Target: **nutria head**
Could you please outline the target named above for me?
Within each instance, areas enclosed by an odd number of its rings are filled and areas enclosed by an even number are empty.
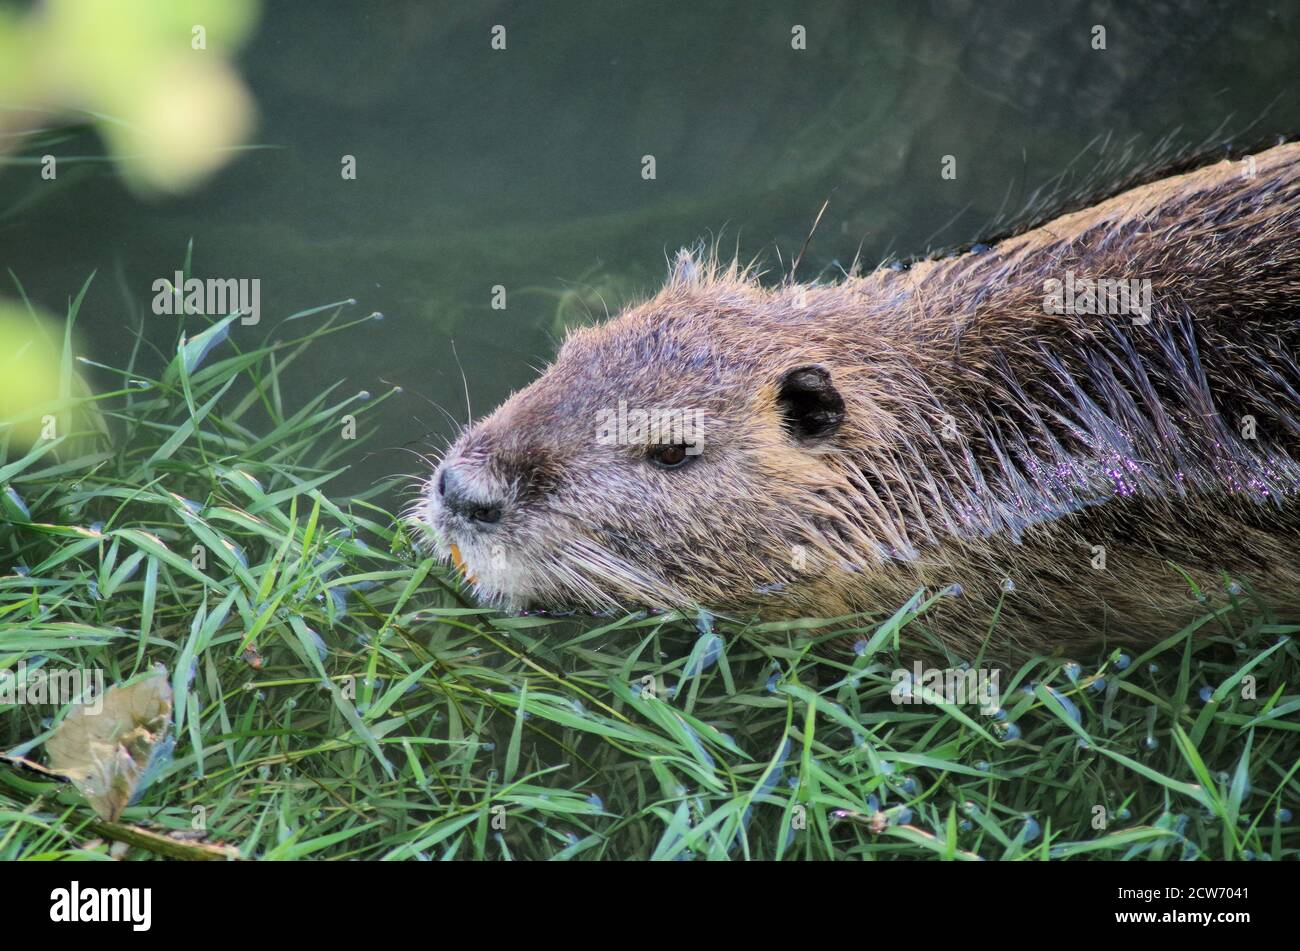
[[[843,481],[828,464],[846,420],[846,403],[824,346],[792,342],[787,319],[796,301],[763,289],[737,268],[719,269],[681,254],[667,286],[654,298],[605,324],[572,332],[543,376],[462,433],[424,487],[422,519],[433,529],[442,554],[457,557],[480,598],[511,608],[534,606],[743,608],[767,603],[794,584],[809,547],[821,544],[816,519],[842,518],[827,501]]]

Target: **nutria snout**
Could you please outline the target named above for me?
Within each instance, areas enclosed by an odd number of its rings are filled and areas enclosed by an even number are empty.
[[[485,495],[472,485],[464,467],[443,465],[440,469],[436,483],[436,496],[451,517],[482,525],[493,524],[499,521],[504,503],[494,494]]]
[[[602,325],[573,331],[544,375],[459,436],[425,487],[421,515],[443,554],[456,559],[482,599],[502,606],[681,607],[779,618],[893,610],[919,587],[953,592],[933,614],[937,633],[956,648],[982,641],[996,607],[1003,637],[1043,649],[1091,640],[1152,641],[1198,613],[1197,595],[1246,579],[1265,603],[1294,610],[1300,575],[1300,144],[1289,143],[1237,163],[1224,162],[1146,185],[991,246],[828,284],[764,286],[745,267],[682,253],[660,293]]]

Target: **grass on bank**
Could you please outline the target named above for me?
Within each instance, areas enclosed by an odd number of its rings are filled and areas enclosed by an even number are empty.
[[[490,859],[1284,859],[1300,851],[1300,756],[1297,627],[1274,623],[1247,592],[1207,603],[1205,618],[1140,656],[1100,648],[1090,657],[1030,657],[1002,682],[1003,712],[986,718],[973,706],[897,705],[890,700],[898,639],[920,636],[930,598],[921,591],[891,617],[860,622],[857,653],[826,658],[818,646],[833,635],[823,621],[749,625],[676,615],[576,618],[502,616],[466,602],[453,573],[419,553],[407,527],[378,503],[390,485],[352,496],[331,495],[330,483],[359,450],[378,405],[401,394],[347,395],[334,386],[308,398],[290,379],[314,347],[351,346],[368,323],[346,301],[292,315],[253,345],[250,328],[191,316],[171,353],[155,354],[139,340],[126,368],[99,371],[118,383],[90,398],[67,386],[57,412],[80,430],[18,448],[14,420],[0,421],[0,670],[100,668],[112,684],[162,663],[173,685],[175,754],[120,823],[100,822],[73,787],[0,760],[0,860],[237,855],[247,858]],[[41,761],[41,744],[62,711],[35,705],[0,705],[0,749]],[[349,413],[361,438],[340,438]]]

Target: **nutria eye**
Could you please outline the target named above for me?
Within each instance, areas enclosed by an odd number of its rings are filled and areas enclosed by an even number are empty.
[[[684,445],[664,445],[652,447],[648,455],[649,460],[655,465],[664,469],[677,469],[683,467],[695,457],[688,453]]]

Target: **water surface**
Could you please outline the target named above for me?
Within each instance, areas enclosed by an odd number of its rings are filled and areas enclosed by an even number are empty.
[[[406,391],[383,407],[375,438],[355,455],[345,489],[416,466],[399,448],[435,446],[454,426],[430,401],[464,421],[467,392],[479,414],[534,377],[568,324],[598,317],[653,289],[677,247],[716,238],[745,257],[760,255],[774,276],[796,256],[823,201],[830,204],[799,269],[802,278],[863,262],[977,240],[1067,168],[1083,177],[1107,156],[1149,154],[1167,137],[1181,146],[1234,132],[1256,141],[1300,129],[1300,4],[1253,2],[1116,4],[894,3],[349,3],[268,4],[255,37],[237,60],[259,105],[258,150],[241,155],[201,189],[179,198],[146,202],[124,189],[109,165],[80,165],[51,187],[25,169],[0,172],[0,265],[13,269],[36,300],[57,313],[94,268],[100,271],[82,313],[83,346],[96,361],[125,362],[135,324],[156,340],[171,340],[175,323],[149,313],[152,281],[172,274],[192,237],[197,276],[261,278],[264,321],[328,301],[355,297],[357,314],[382,311],[386,320],[320,347],[292,381],[304,397],[343,377],[351,388],[380,392],[388,380]],[[97,143],[89,132],[66,144],[72,153],[93,153]],[[494,24],[507,26],[507,50],[488,47]],[[342,155],[357,157],[357,180],[340,177]],[[493,285],[507,288],[507,309],[490,308]],[[794,25],[806,27],[807,50],[790,48]],[[939,177],[944,155],[957,159],[956,180]],[[1093,26],[1106,27],[1106,50],[1092,49]],[[657,160],[655,181],[640,175],[647,153]]]

